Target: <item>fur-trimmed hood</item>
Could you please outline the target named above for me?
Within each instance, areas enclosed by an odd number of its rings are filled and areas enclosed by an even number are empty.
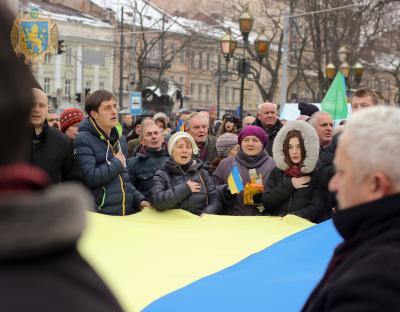
[[[93,204],[93,200],[90,194],[81,186],[70,184],[63,184],[51,187],[41,192],[12,193],[0,196],[0,260],[11,259],[22,257],[39,255],[47,252],[68,246],[75,246],[85,227],[86,223],[86,219],[85,210],[91,210]]]
[[[306,152],[306,156],[303,162],[303,167],[301,168],[301,172],[306,174],[310,173],[314,170],[318,160],[320,148],[318,136],[316,130],[309,124],[304,121],[297,120],[291,121],[288,124],[281,128],[276,137],[273,146],[273,157],[276,163],[276,167],[284,171],[288,169],[289,167],[285,160],[285,156],[283,150],[283,143],[287,136],[288,132],[292,130],[296,130],[300,132],[303,138]]]

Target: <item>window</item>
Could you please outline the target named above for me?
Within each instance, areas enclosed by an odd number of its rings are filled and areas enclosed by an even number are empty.
[[[66,65],[71,65],[72,63],[72,51],[69,47],[66,51]]]
[[[191,63],[191,68],[194,69],[195,69],[195,52],[192,52],[191,55],[191,61],[190,59]]]
[[[198,67],[199,69],[203,69],[203,53],[200,52],[198,58]]]
[[[66,79],[65,82],[65,87],[64,92],[65,90],[64,94],[67,95],[71,95],[71,81],[70,79]]]
[[[45,59],[44,63],[46,64],[50,64],[51,62],[51,56],[48,52],[46,55],[45,53]]]
[[[211,54],[209,53],[207,53],[207,58],[206,69],[209,70],[210,70],[211,64]]]
[[[170,47],[170,53],[171,53],[169,58],[172,59],[173,59],[176,54],[176,46],[173,42]]]
[[[49,78],[44,78],[44,92],[47,94],[51,93],[50,92],[50,83],[51,79]]]
[[[209,103],[210,99],[210,85],[206,85],[206,89],[205,93],[206,97],[206,102]]]
[[[155,44],[150,48],[150,50],[148,54],[149,59],[153,60],[159,60],[160,56],[160,44],[159,42]]]
[[[179,55],[180,57],[180,61],[183,65],[185,62],[185,54],[186,52],[184,48],[183,47],[180,51]]]
[[[196,84],[192,83],[190,85],[190,94],[193,100],[194,98],[195,100],[195,85]]]
[[[88,80],[86,82],[86,88],[89,88],[90,90],[91,86],[91,82],[92,81]]]
[[[229,92],[229,87],[225,87],[225,104],[228,105],[230,101]]]
[[[99,89],[104,90],[105,88],[105,82],[104,81],[100,81],[99,84]]]
[[[233,88],[232,89],[232,101],[235,106],[236,104],[236,100],[237,96],[236,98],[237,89]]]
[[[181,85],[182,87],[184,83],[184,77],[180,76],[179,78],[179,82]]]
[[[200,84],[198,86],[198,98],[201,102],[203,99],[203,86],[204,85]]]

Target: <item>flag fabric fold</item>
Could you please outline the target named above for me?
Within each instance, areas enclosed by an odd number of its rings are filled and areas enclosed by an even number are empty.
[[[184,121],[181,119],[179,119],[177,126],[175,130],[177,131],[175,132],[183,132],[184,130]]]
[[[346,89],[346,85],[343,77],[340,71],[338,71],[331,85],[321,103],[322,112],[323,111],[329,112],[334,120],[341,119],[346,119],[348,114],[347,103]]]

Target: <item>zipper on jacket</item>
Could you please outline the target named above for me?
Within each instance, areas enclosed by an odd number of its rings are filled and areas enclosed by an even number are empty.
[[[103,194],[101,203],[98,207],[99,210],[101,210],[105,202],[106,195],[106,191],[105,187],[102,187],[103,191]]]

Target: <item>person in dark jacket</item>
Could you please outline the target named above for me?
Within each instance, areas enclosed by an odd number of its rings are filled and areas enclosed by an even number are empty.
[[[275,216],[283,216],[287,214],[294,214],[307,219],[313,222],[317,222],[322,218],[321,213],[318,209],[320,202],[323,202],[324,194],[319,192],[316,188],[317,179],[315,169],[319,154],[319,143],[318,136],[314,128],[310,125],[303,121],[290,121],[287,125],[282,128],[275,139],[273,149],[273,156],[277,167],[273,169],[267,181],[262,199],[265,209],[263,214]]]
[[[169,157],[161,130],[153,121],[143,125],[140,136],[141,146],[139,150],[134,157],[127,160],[127,165],[131,181],[140,193],[139,201],[145,201],[150,202],[150,192],[153,185],[152,180],[155,173],[165,164]]]
[[[265,148],[270,156],[272,156],[272,148],[274,140],[277,134],[282,127],[283,126],[278,117],[277,105],[275,103],[267,102],[258,105],[258,111],[256,116],[256,120],[253,125],[261,127],[268,135],[268,142]]]
[[[350,118],[339,140],[334,162],[336,168],[336,172],[329,185],[330,190],[336,192],[339,205],[339,209],[333,216],[334,225],[345,240],[337,247],[323,277],[308,299],[302,311],[310,312],[315,311],[398,311],[400,307],[400,278],[398,273],[400,269],[400,204],[400,170],[398,164],[398,156],[400,152],[400,127],[400,112],[398,108],[379,106],[362,109]]]
[[[275,166],[275,161],[268,154],[265,149],[268,139],[266,132],[258,126],[247,126],[241,130],[238,138],[241,150],[235,156],[226,158],[222,160],[214,172],[212,176],[220,194],[223,206],[221,214],[230,215],[246,216],[255,215],[261,215],[263,208],[261,200],[261,192],[254,197],[255,202],[252,205],[244,203],[244,190],[238,194],[231,194],[228,185],[228,178],[235,163],[238,168],[244,186],[251,181],[250,175],[256,174],[258,178],[261,174],[261,184],[265,185],[269,174]]]
[[[220,200],[214,183],[206,170],[202,169],[202,162],[192,156],[198,153],[198,148],[192,136],[185,132],[178,132],[171,136],[168,145],[168,151],[171,156],[166,163],[163,168],[156,173],[153,179],[153,187],[151,191],[153,206],[159,211],[163,211],[171,209],[182,209],[198,215],[205,213],[210,214],[217,214],[220,209]]]
[[[84,180],[77,161],[74,156],[73,142],[67,136],[54,127],[50,127],[46,121],[48,108],[48,97],[41,89],[33,88],[34,102],[31,115],[32,132],[30,149],[31,147],[30,163],[44,170],[50,176],[52,183],[58,183],[68,181],[75,181],[80,182]]]
[[[135,128],[136,127],[134,123],[133,124],[133,119],[131,115],[130,114],[126,114],[123,118],[122,132],[127,142],[128,142],[136,137]]]
[[[96,207],[98,212],[111,215],[126,215],[134,213],[138,211],[141,204],[147,204],[139,201],[140,197],[137,191],[131,183],[126,165],[125,155],[127,155],[127,146],[125,138],[123,137],[120,125],[117,127],[118,123],[117,116],[117,104],[116,99],[112,93],[104,90],[97,90],[87,97],[85,103],[85,109],[88,115],[81,123],[79,128],[79,132],[75,141],[76,155],[88,186],[94,195]]]
[[[122,312],[122,309],[108,288],[94,270],[82,257],[77,248],[77,243],[85,226],[85,210],[91,206],[91,195],[80,186],[64,184],[51,186],[49,176],[42,170],[26,163],[29,152],[29,136],[31,112],[34,100],[31,90],[33,86],[33,77],[28,66],[24,64],[23,58],[17,58],[10,41],[10,34],[14,17],[3,3],[0,12],[0,39],[2,46],[0,56],[0,150],[0,191],[0,276],[1,310],[13,312],[34,311],[55,311],[62,312],[79,311]]]

